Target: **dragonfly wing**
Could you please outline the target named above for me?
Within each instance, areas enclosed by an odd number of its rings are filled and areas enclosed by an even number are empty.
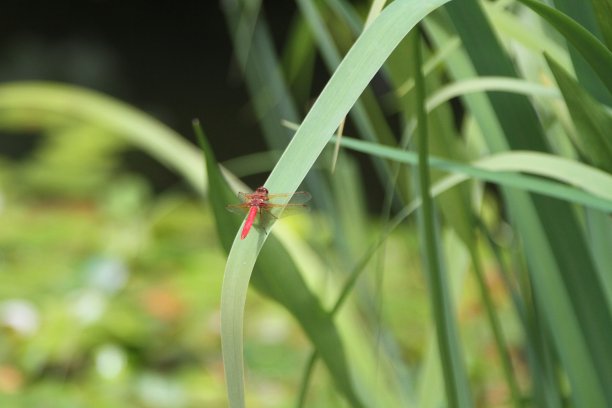
[[[292,194],[269,194],[266,201],[259,210],[259,223],[264,225],[281,217],[308,212],[309,208],[307,205],[303,204],[311,199],[311,195],[307,192],[299,191]],[[243,202],[239,204],[226,205],[226,209],[231,212],[239,214],[244,214],[248,212],[251,207],[250,203],[254,194],[240,192],[237,197]]]
[[[309,201],[312,197],[310,193],[303,191],[299,191],[292,194],[268,194],[268,199],[272,204],[276,201],[284,202],[288,202],[290,204],[302,204]]]
[[[261,212],[262,215],[268,215],[274,219],[279,218],[283,218],[292,215],[305,213],[310,211],[310,206],[303,204],[288,204],[284,205],[276,204],[269,204],[264,207],[262,207]]]
[[[233,204],[231,205],[227,205],[226,208],[230,212],[243,215],[249,211],[250,207],[249,205],[241,204]]]
[[[292,194],[273,194],[269,195],[269,202],[265,209],[265,211],[269,213],[276,218],[280,218],[296,214],[304,213],[309,211],[309,206],[304,204],[312,198],[309,192],[299,191]],[[275,201],[289,201],[285,204],[275,203]]]
[[[306,213],[310,211],[310,207],[308,205],[300,204],[289,204],[285,206],[281,213],[280,209],[276,211],[273,211],[273,215],[278,218],[283,218],[288,216],[302,214]]]
[[[251,201],[251,196],[253,195],[249,193],[239,192],[237,194],[238,199],[243,203]]]

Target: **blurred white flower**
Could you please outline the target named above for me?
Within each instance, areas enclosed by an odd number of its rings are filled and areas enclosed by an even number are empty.
[[[96,352],[95,361],[96,369],[101,377],[108,380],[112,380],[118,377],[125,368],[127,360],[124,350],[112,344],[108,344],[100,347]]]
[[[100,290],[92,289],[85,289],[87,290],[79,291],[73,296],[71,313],[84,325],[91,324],[100,319],[106,309],[107,301],[106,297]]]
[[[107,257],[95,259],[90,265],[88,273],[88,282],[90,286],[103,291],[108,294],[113,294],[123,288],[128,278],[128,271],[124,262],[120,259]]]
[[[40,325],[39,313],[36,308],[32,303],[22,299],[11,299],[0,303],[0,323],[13,329],[17,332],[26,336],[30,336],[36,333]]]
[[[138,393],[140,398],[146,406],[158,408],[168,408],[181,406],[185,406],[186,398],[184,390],[178,383],[174,382],[169,379],[153,373],[144,375],[139,379],[138,386]]]

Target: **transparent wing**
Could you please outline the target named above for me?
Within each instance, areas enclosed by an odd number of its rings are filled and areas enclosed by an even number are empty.
[[[299,191],[292,194],[269,194],[268,197],[270,203],[274,204],[275,201],[287,201],[288,205],[297,204],[302,204],[309,201],[312,197],[310,193],[303,191]]]
[[[280,206],[269,207],[271,209],[262,211],[262,214],[266,215],[268,214],[274,218],[285,218],[283,217],[294,215],[306,213],[310,211],[310,207],[308,205],[298,204],[289,204],[285,206],[278,205]]]
[[[248,212],[248,211],[250,207],[247,203],[242,203],[244,204],[234,204],[226,205],[226,209],[231,212],[234,213],[243,215]]]
[[[254,194],[250,193],[238,192],[237,195],[238,199],[243,203],[248,202],[250,201],[253,195]]]
[[[261,206],[259,210],[258,221],[264,224],[273,220],[287,216],[304,213],[310,210],[309,206],[304,204],[312,198],[309,192],[299,191],[292,194],[269,194],[267,202]],[[237,195],[242,202],[241,204],[231,204],[226,206],[226,209],[231,212],[243,215],[248,212],[251,207],[250,202],[255,194],[239,192]],[[274,202],[281,202],[288,201],[287,205]]]
[[[310,207],[304,203],[309,201],[312,197],[308,192],[299,191],[293,194],[272,194],[268,196],[269,202],[262,209],[262,213],[266,213],[275,218],[284,217],[297,214],[301,214],[309,211]],[[286,204],[275,204],[274,201],[282,201],[287,200],[288,197],[290,201]]]

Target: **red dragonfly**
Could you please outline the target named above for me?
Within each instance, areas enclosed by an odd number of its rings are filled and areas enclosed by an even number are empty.
[[[280,216],[285,216],[310,210],[304,203],[311,199],[311,195],[307,192],[301,191],[290,194],[270,194],[267,188],[261,186],[256,189],[254,193],[249,194],[240,192],[238,196],[242,203],[240,204],[227,205],[226,207],[230,212],[242,214],[248,213],[241,235],[241,240],[246,238],[258,214],[260,215],[259,220],[259,224],[263,226],[267,225],[271,220],[276,219]],[[286,202],[284,204],[273,203],[276,201]]]

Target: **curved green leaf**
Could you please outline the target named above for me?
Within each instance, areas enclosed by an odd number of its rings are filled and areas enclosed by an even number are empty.
[[[446,179],[446,183],[437,187],[446,189],[451,185],[456,185],[471,178],[495,183],[558,198],[604,211],[612,211],[612,176],[600,170],[577,162],[551,155],[537,152],[507,152],[493,155],[469,164],[460,163],[431,156],[429,163],[431,167],[450,172],[457,173],[455,177]],[[370,143],[347,137],[343,137],[341,143],[344,147],[370,154],[376,155],[407,164],[416,165],[418,161],[416,153],[404,151],[400,149]],[[517,171],[535,174],[544,177],[552,178],[580,188],[567,186],[539,178],[508,172]]]
[[[432,110],[455,97],[462,96],[472,93],[488,91],[508,92],[522,94],[530,96],[535,96],[559,98],[561,94],[556,88],[548,87],[516,78],[498,77],[477,77],[479,78],[467,79],[452,83],[439,89],[428,98],[427,105],[428,112]]]
[[[610,131],[612,127],[612,117],[604,110],[603,106],[592,97],[555,61],[545,55],[548,64],[560,88],[577,131],[572,135],[572,139],[581,153],[594,165],[612,173],[612,135]]]
[[[603,340],[612,336],[612,320],[587,241],[580,221],[568,202],[505,188],[502,192],[513,224],[522,238],[521,242],[529,270],[529,277],[533,285],[533,298],[542,314],[538,314],[555,334],[551,339],[571,386],[571,396],[574,403],[581,406],[607,406],[612,402],[612,390],[607,385],[612,375],[610,360],[602,357],[610,354],[610,343]],[[483,15],[481,5],[477,0],[448,3],[447,12],[461,38],[474,68],[480,75],[517,76],[514,65],[493,33],[489,22]],[[522,96],[503,93],[493,93],[486,95],[494,112],[493,119],[498,121],[505,140],[512,149],[546,151],[549,147],[544,135],[541,122],[529,100]],[[541,371],[547,377],[542,383],[558,381],[558,373],[546,367]],[[536,372],[546,364],[538,355],[531,359]],[[490,138],[485,132],[485,139],[493,146],[499,146],[498,140]],[[483,118],[478,118],[480,124],[487,125]]]
[[[393,50],[419,20],[449,0],[432,0],[422,1],[398,0],[389,5],[362,34],[341,63],[316,102],[306,117],[266,182],[266,187],[273,192],[294,192],[312,167],[336,128],[354,104],[359,96]],[[237,234],[229,254],[222,291],[221,306],[222,321],[221,326],[222,339],[227,339],[228,347],[223,348],[223,354],[229,390],[243,390],[242,333],[245,300],[250,276],[259,252],[266,238],[265,232],[255,230],[250,233],[247,239],[241,241]],[[230,407],[244,407],[243,392],[236,391],[231,394]]]
[[[552,25],[570,42],[585,59],[597,74],[601,80],[606,86],[609,92],[612,92],[612,74],[612,52],[593,35],[586,29],[566,15],[551,7],[539,2],[532,0],[519,0],[549,22]]]
[[[0,126],[8,126],[13,123],[22,126],[44,125],[49,116],[56,115],[72,120],[90,123],[123,137],[184,177],[198,192],[205,193],[207,186],[201,156],[195,147],[186,142],[180,135],[158,120],[118,100],[100,93],[75,86],[48,82],[16,82],[0,85]]]
[[[448,276],[440,261],[439,255],[437,231],[434,225],[434,209],[432,197],[430,192],[429,147],[429,136],[428,123],[425,106],[426,96],[425,82],[422,71],[421,42],[420,36],[414,34],[415,84],[415,101],[418,124],[417,130],[418,138],[418,170],[420,195],[422,202],[422,224],[420,230],[424,236],[422,245],[425,258],[423,262],[428,271],[430,300],[436,330],[438,347],[446,394],[446,401],[450,407],[468,407],[472,406],[470,390],[461,349],[453,303],[448,287]]]
[[[612,0],[592,0],[592,4],[594,13],[597,21],[598,22],[598,26],[602,33],[602,37],[605,43],[610,50],[612,47]]]
[[[340,336],[331,315],[324,310],[318,298],[307,285],[290,255],[284,246],[275,236],[270,236],[267,244],[261,251],[251,279],[253,286],[259,291],[279,303],[293,315],[301,326],[327,367],[339,390],[353,406],[362,406],[358,396],[352,385],[347,361]],[[235,231],[240,229],[241,219],[226,210],[224,205],[236,201],[236,196],[222,176],[213,153],[196,122],[195,129],[204,153],[210,191],[209,197],[215,217],[218,235],[226,252],[230,251]],[[236,332],[236,337],[223,338],[222,348],[241,347],[243,337]],[[228,392],[242,392],[239,388],[230,388]]]

